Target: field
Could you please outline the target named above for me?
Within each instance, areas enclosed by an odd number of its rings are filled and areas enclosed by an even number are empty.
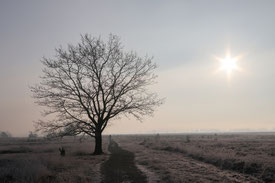
[[[0,182],[145,182],[183,182],[275,182],[275,133],[248,133],[220,134],[199,134],[157,135],[112,135],[113,146],[108,148],[109,141],[107,135],[103,139],[104,155],[94,156],[91,154],[93,150],[93,139],[88,139],[81,141],[77,138],[68,138],[51,141],[43,139],[30,140],[26,138],[21,138],[1,139],[0,150]],[[58,148],[63,146],[67,153],[64,157],[60,156]]]
[[[93,139],[89,139],[81,142],[77,139],[71,138],[59,139],[54,141],[50,141],[42,139],[30,140],[26,138],[14,138],[10,139],[2,139],[0,147],[0,182],[24,182],[28,183],[35,182],[100,182],[100,165],[107,159],[108,155],[96,156],[92,156],[93,144],[94,146]],[[59,147],[64,147],[66,154],[64,157],[60,156],[59,151]],[[103,150],[107,151],[105,145]]]

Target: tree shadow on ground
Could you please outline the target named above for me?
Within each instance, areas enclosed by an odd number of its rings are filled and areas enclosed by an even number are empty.
[[[132,182],[139,183],[143,183],[147,182],[146,177],[140,170],[136,167],[134,159],[135,158],[134,153],[125,150],[119,147],[117,143],[113,141],[111,141],[109,145],[108,150],[112,153],[109,159],[105,162],[103,164],[101,168],[101,171],[103,175],[103,179],[102,182],[107,183]]]

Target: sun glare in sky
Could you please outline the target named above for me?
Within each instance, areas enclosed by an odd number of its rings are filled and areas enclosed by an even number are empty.
[[[238,71],[242,70],[241,69],[237,64],[241,56],[232,57],[229,50],[228,52],[227,50],[227,53],[225,57],[224,58],[216,57],[216,58],[220,63],[220,65],[219,70],[224,71],[226,72],[229,78],[230,78],[232,73],[234,70]]]

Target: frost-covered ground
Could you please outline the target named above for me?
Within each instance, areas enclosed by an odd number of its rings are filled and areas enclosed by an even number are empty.
[[[124,136],[117,137],[117,141],[120,142],[121,147],[130,151],[135,152],[137,163],[142,165],[159,176],[161,181],[172,182],[263,182],[275,182],[275,133],[244,133],[242,134],[193,134],[171,135],[158,135],[136,136]]]
[[[242,134],[197,134],[165,135],[113,135],[112,138],[118,145],[122,149],[116,153],[127,152],[131,157],[131,165],[132,169],[145,175],[147,182],[258,182],[275,182],[275,133],[244,133]],[[26,138],[18,138],[0,139],[0,182],[101,182],[106,179],[106,174],[112,175],[108,170],[108,161],[111,156],[108,150],[108,137],[104,135],[103,142],[103,147],[105,154],[97,156],[92,155],[94,143],[93,139],[87,139],[81,142],[76,138],[67,138],[60,140],[48,141],[44,139],[29,140]],[[60,156],[58,148],[63,146],[66,151],[65,157]],[[124,157],[118,154],[112,157]],[[121,163],[116,158],[114,163]],[[109,180],[117,180],[115,178]]]
[[[38,139],[30,141],[26,138],[12,138],[8,139],[1,139],[0,144],[0,182],[27,182],[25,183],[39,182],[100,182],[101,178],[100,169],[101,163],[108,159],[108,154],[97,156],[92,156],[93,148],[93,139],[86,140],[80,143],[79,139],[70,138],[66,138],[62,140],[49,141],[41,139]],[[59,147],[64,147],[66,154],[64,157],[60,156]],[[107,152],[107,146],[104,146],[104,150]]]

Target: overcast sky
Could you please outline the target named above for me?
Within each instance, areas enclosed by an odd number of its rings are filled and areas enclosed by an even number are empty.
[[[42,67],[40,61],[43,56],[50,58],[54,55],[54,48],[70,43],[75,44],[80,40],[80,35],[87,33],[93,36],[100,36],[105,39],[110,33],[118,35],[127,50],[135,50],[140,56],[149,55],[154,56],[154,60],[157,64],[158,84],[153,87],[161,97],[166,97],[166,102],[156,111],[154,116],[146,118],[143,123],[130,119],[123,119],[112,122],[105,133],[142,133],[204,131],[218,130],[222,131],[257,130],[275,130],[275,20],[275,1],[261,0],[217,0],[155,1],[142,0],[130,1],[126,0],[106,1],[32,0],[1,0],[0,6],[0,131],[8,131],[17,136],[27,135],[29,131],[33,130],[33,122],[41,117],[39,112],[40,108],[34,104],[28,86],[38,82]],[[234,71],[229,82],[225,72],[216,72],[220,64],[214,56],[224,57],[228,48],[233,56],[243,55],[238,64],[242,71]]]

